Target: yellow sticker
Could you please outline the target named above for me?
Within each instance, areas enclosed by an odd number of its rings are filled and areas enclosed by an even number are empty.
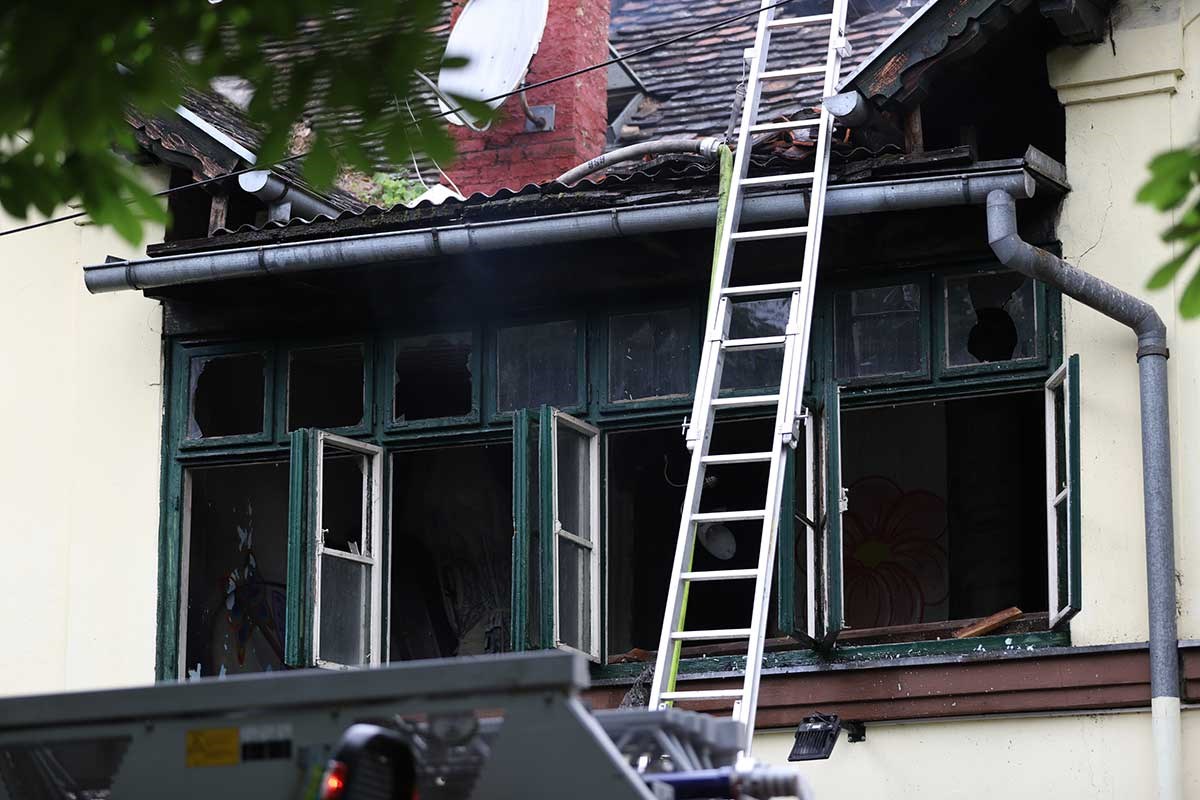
[[[236,765],[240,762],[239,728],[218,728],[186,731],[186,767],[202,767]]]

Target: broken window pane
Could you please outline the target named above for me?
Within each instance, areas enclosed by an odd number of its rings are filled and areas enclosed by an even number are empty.
[[[471,357],[473,346],[473,335],[469,332],[452,333],[400,338],[396,343],[394,386],[395,395],[394,420],[401,422],[465,416],[473,412],[473,377],[471,371]]]
[[[1037,331],[1034,282],[1030,279],[1015,272],[999,272],[947,279],[945,292],[947,345],[946,362],[948,366],[962,366],[991,362],[1033,358],[1037,356]]]
[[[690,315],[686,308],[649,313],[639,313],[614,316],[610,321],[609,364],[609,401],[616,402],[655,397],[686,395],[691,392],[691,363],[692,337],[690,333]]]
[[[186,603],[184,625],[185,674],[190,678],[278,669],[283,665],[285,633],[289,484],[289,469],[285,461],[188,469],[184,483],[190,502],[186,510]]]
[[[361,345],[353,345],[297,350],[290,354],[288,397],[288,431],[309,427],[336,428],[356,426],[362,423],[364,414],[364,355]]]
[[[504,445],[454,447],[396,453],[392,459],[392,492],[393,500],[391,570],[390,659],[397,660],[497,653],[507,649],[510,639],[512,563],[512,446]],[[539,568],[535,559],[529,568],[535,576]]]
[[[769,349],[728,351],[725,356],[721,380],[722,390],[777,388],[782,378],[783,358],[783,347],[774,347]],[[786,329],[790,306],[790,298],[773,298],[731,303],[729,334],[730,339],[754,338],[783,335]]]
[[[916,283],[837,292],[835,302],[835,346],[836,376],[841,379],[850,379],[909,374],[921,371],[924,365],[924,343],[921,334],[921,290]]]
[[[189,439],[262,433],[264,426],[264,387],[266,358],[261,352],[244,354],[196,358],[191,361],[190,390],[191,400],[188,434]]]
[[[347,666],[356,666],[370,663],[370,633],[371,565],[330,555],[321,559],[320,589],[321,595],[319,650],[318,656],[320,660]]]
[[[497,409],[502,412],[545,404],[570,407],[579,404],[577,324],[574,320],[504,328],[499,331],[497,338],[498,385],[497,390]]]

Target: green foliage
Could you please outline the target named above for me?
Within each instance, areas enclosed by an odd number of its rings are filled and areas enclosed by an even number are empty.
[[[1164,212],[1182,210],[1177,222],[1169,227],[1162,235],[1163,241],[1177,248],[1177,254],[1158,268],[1148,282],[1148,288],[1159,289],[1168,287],[1200,249],[1200,143],[1193,146],[1163,153],[1152,160],[1149,166],[1151,177],[1138,192],[1137,200]],[[1188,282],[1180,298],[1180,312],[1185,319],[1200,317],[1200,269],[1196,270]]]
[[[83,0],[65,0],[52,8],[27,0],[7,0],[0,5],[0,207],[19,219],[35,211],[46,216],[65,204],[78,200],[96,223],[112,226],[131,243],[140,239],[143,221],[165,219],[162,203],[145,192],[121,152],[131,153],[135,145],[124,111],[131,107],[149,115],[171,113],[186,86],[204,89],[216,76],[241,76],[255,90],[248,114],[265,132],[257,163],[270,164],[288,155],[291,128],[314,103],[362,124],[337,131],[337,140],[319,131],[304,165],[307,179],[320,187],[331,184],[341,164],[371,174],[377,167],[363,143],[377,142],[391,162],[404,164],[415,150],[442,161],[453,156],[453,145],[441,120],[419,120],[395,112],[397,98],[406,98],[416,86],[414,68],[436,69],[439,44],[428,30],[440,20],[442,0],[358,0],[349,14],[346,3],[329,0],[257,0],[253,3],[203,0],[112,0],[99,6]]]
[[[408,178],[402,175],[391,175],[383,173],[376,173],[372,179],[375,185],[375,189],[371,195],[370,201],[386,209],[413,201],[424,193],[425,187],[419,182]]]

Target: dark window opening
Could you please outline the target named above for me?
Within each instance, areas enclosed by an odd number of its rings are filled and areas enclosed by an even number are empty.
[[[290,355],[288,398],[288,431],[308,427],[333,428],[356,426],[362,423],[364,414],[364,356],[360,344],[293,351]]]
[[[368,462],[365,456],[341,453],[326,445],[321,474],[321,512],[322,540],[325,548],[346,552],[356,555],[365,555],[369,553],[369,542],[364,542],[364,527],[367,522],[365,505]]]
[[[392,460],[392,519],[390,655],[392,661],[501,652],[508,649],[511,623],[512,446],[495,444],[397,453]]]
[[[189,439],[262,433],[264,426],[264,403],[265,357],[260,353],[193,359],[191,366],[191,415],[188,434]]]
[[[208,237],[212,202],[212,196],[204,189],[197,188],[174,192],[168,196],[169,223],[164,235],[165,242],[198,238]],[[173,190],[195,183],[192,174],[189,170],[173,168],[170,174],[169,188]]]
[[[577,324],[574,320],[500,329],[497,336],[497,410],[502,412],[535,407],[545,404],[565,408],[579,404],[579,376]]]
[[[465,416],[473,412],[474,398],[471,359],[473,344],[472,334],[468,332],[402,338],[396,342],[394,420],[399,421],[412,421]]]
[[[983,617],[1014,606],[1027,613],[1046,611],[1046,544],[1043,405],[1040,392],[844,411],[842,417],[842,474],[850,505],[843,516],[844,596],[847,628],[855,629],[943,622]]]
[[[656,651],[661,630],[690,456],[677,427],[611,434],[608,438],[608,660],[642,659],[637,650]],[[685,624],[688,629],[749,628],[753,606],[753,581],[696,582],[690,590]],[[762,522],[707,523],[699,532],[692,567],[697,570],[756,568]],[[710,482],[704,494],[701,511],[761,509],[764,504],[768,469],[766,464],[717,466],[708,470]],[[770,448],[773,420],[722,422],[714,428],[711,454],[765,451]],[[721,644],[712,642],[701,649],[711,652]],[[769,618],[772,627],[776,618],[773,610]]]
[[[289,470],[286,462],[277,462],[189,469],[186,480],[190,495],[187,523],[185,649],[184,673],[191,678],[279,669],[284,663],[288,524]]]

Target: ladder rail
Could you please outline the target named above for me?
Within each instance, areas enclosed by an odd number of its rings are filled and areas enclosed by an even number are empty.
[[[722,288],[728,285],[735,246],[733,235],[740,226],[743,193],[742,182],[747,176],[751,157],[751,128],[755,123],[761,98],[762,84],[760,77],[765,54],[769,49],[771,34],[770,23],[774,20],[775,4],[770,0],[761,0],[755,44],[747,76],[747,86],[739,132],[739,144],[735,153],[726,214],[721,228],[716,262],[719,266],[712,276],[705,329],[706,339],[702,354],[700,380],[713,369],[715,357],[709,344],[718,324]],[[696,422],[707,418],[709,399],[697,390],[686,441],[690,449],[696,440],[693,430]]]

